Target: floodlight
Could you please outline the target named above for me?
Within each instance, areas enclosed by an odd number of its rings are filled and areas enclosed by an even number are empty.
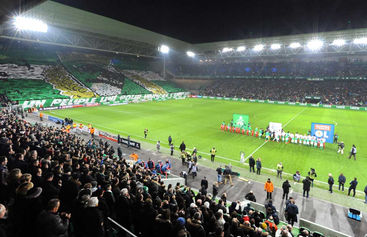
[[[170,50],[170,48],[169,47],[165,45],[161,45],[158,49],[161,53],[166,54],[168,54]]]
[[[321,49],[323,45],[323,41],[322,41],[318,39],[312,39],[314,40],[310,40],[307,44],[307,47],[311,50],[315,51]]]
[[[222,53],[226,53],[234,50],[233,49],[233,48],[224,47],[222,50]]]
[[[37,19],[24,17],[20,16],[16,16],[15,18],[14,16],[14,23],[13,23],[17,30],[25,30],[41,32],[46,33],[48,29],[48,28],[47,24],[42,21]]]
[[[188,51],[186,52],[187,56],[191,57],[195,57],[195,53],[191,51]]]
[[[301,44],[297,42],[294,42],[290,44],[289,47],[293,49],[295,49],[301,47]]]
[[[367,44],[367,38],[358,38],[354,39],[353,43],[356,44]]]
[[[255,51],[259,51],[263,50],[264,46],[263,44],[257,44],[259,45],[255,45],[253,49]]]
[[[271,47],[272,50],[277,50],[281,48],[281,44],[275,43],[276,44],[272,44]]]
[[[238,47],[237,47],[236,51],[239,52],[245,51],[246,47],[244,46],[240,46]]]
[[[331,45],[340,47],[341,46],[345,45],[346,43],[347,42],[343,39],[335,39],[332,43]]]

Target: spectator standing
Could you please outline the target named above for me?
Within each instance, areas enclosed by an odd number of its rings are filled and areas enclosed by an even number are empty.
[[[182,143],[181,143],[179,148],[181,152],[185,151],[186,150],[186,146],[183,140]]]
[[[366,185],[364,190],[365,196],[365,202],[363,203],[367,204],[367,185]]]
[[[201,181],[201,187],[203,187],[204,185],[205,189],[208,189],[208,182],[206,177],[205,175]]]
[[[342,190],[344,193],[344,185],[346,181],[346,177],[342,174],[344,173],[341,173],[338,178],[339,188],[338,187],[339,191],[342,186]]]
[[[290,185],[288,180],[285,180],[282,185],[283,193],[282,199],[286,198],[285,199],[287,200],[288,198],[289,190],[291,186],[292,185]]]
[[[250,156],[249,160],[250,174],[251,172],[251,171],[255,173],[255,168],[254,170],[255,164],[255,159],[251,156]]]
[[[168,142],[170,146],[172,142],[172,138],[170,134],[168,137]]]
[[[353,197],[355,197],[355,191],[358,183],[357,178],[353,178],[355,179],[350,182],[350,186],[348,192],[348,197],[350,194],[351,190],[353,190]]]
[[[279,179],[279,176],[281,180],[282,179],[282,175],[283,169],[284,168],[281,162],[280,161],[277,165],[277,176]]]
[[[127,140],[127,147],[130,147],[130,135],[128,135]]]
[[[170,155],[173,156],[174,150],[174,145],[172,142],[170,145]]]
[[[121,140],[120,134],[118,134],[117,139],[117,143],[120,144]]]
[[[232,185],[230,186],[233,186],[231,174],[232,174],[231,168],[227,165],[226,165],[224,170],[223,173],[225,180],[224,179],[224,184],[226,184],[229,179],[229,183]]]
[[[297,218],[298,212],[299,214],[298,208],[295,204],[295,200],[293,198],[288,204],[286,207],[285,211],[287,212],[287,220],[289,224],[293,226],[295,221],[296,222],[297,222]]]
[[[332,188],[334,184],[334,180],[333,177],[331,173],[329,173],[328,183],[329,185],[329,192],[332,193],[332,191],[333,193]]]
[[[350,152],[349,158],[350,160],[353,155],[354,159],[355,160],[356,160],[356,156],[357,150],[356,146],[353,144]]]
[[[221,184],[222,182],[222,172],[223,174],[222,169],[220,165],[216,170],[217,174],[217,180],[218,184]]]
[[[213,195],[212,200],[216,200],[215,199],[219,192],[219,187],[218,182],[214,182],[213,187],[213,193],[212,191]]]
[[[192,175],[193,179],[197,176],[198,169],[197,164],[193,162],[191,168]]]
[[[265,192],[266,190],[267,195],[267,199],[272,199],[272,193],[274,190],[274,186],[269,177],[266,183],[265,181],[264,190]]]
[[[261,162],[261,158],[258,158],[256,162],[256,172],[259,176],[261,172],[261,166],[262,168]]]
[[[303,185],[303,197],[305,197],[305,193],[307,198],[309,197],[309,193],[311,185],[311,182],[309,176],[308,176],[302,181]]]
[[[39,215],[37,219],[37,227],[38,235],[36,235],[40,237],[61,236],[67,236],[67,232],[69,227],[69,220],[71,216],[70,214],[63,214],[62,218],[58,213],[58,210],[60,206],[60,200],[58,199],[51,199],[50,201],[49,199],[47,206],[47,210],[43,210]]]

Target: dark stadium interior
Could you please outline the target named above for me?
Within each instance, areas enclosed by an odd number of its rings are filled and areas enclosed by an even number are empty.
[[[154,236],[159,237],[207,237],[313,236],[365,236],[367,232],[367,185],[361,181],[355,198],[356,182],[346,183],[346,190],[355,191],[352,198],[343,191],[332,194],[331,189],[337,187],[337,177],[323,181],[311,172],[290,180],[294,186],[298,185],[303,191],[290,191],[282,179],[283,167],[281,163],[276,170],[263,167],[268,173],[260,175],[261,165],[260,157],[256,162],[258,173],[251,177],[252,155],[265,144],[261,138],[279,142],[280,136],[267,127],[257,140],[261,145],[240,164],[250,168],[249,177],[242,176],[238,171],[245,168],[213,161],[217,150],[208,148],[209,153],[199,153],[183,144],[167,145],[159,141],[137,140],[120,135],[120,131],[93,125],[73,118],[59,118],[51,111],[88,107],[100,108],[102,120],[110,115],[102,109],[115,108],[122,113],[129,104],[187,99],[230,100],[247,103],[284,104],[304,109],[288,121],[292,121],[308,107],[344,111],[349,114],[367,112],[367,27],[366,2],[357,0],[259,1],[230,1],[217,3],[205,1],[171,1],[23,0],[18,1],[4,0],[0,7],[0,237],[90,237]],[[135,123],[135,116],[149,120],[149,114],[136,113],[127,116]],[[321,151],[325,141],[323,136],[312,145]],[[363,214],[361,220],[353,214],[349,208],[359,208]],[[345,155],[356,159],[357,150],[354,145]],[[344,152],[344,142],[335,142],[335,147]],[[308,197],[311,182],[317,196]],[[300,144],[310,145],[309,140],[299,138]],[[267,180],[276,178],[280,176],[281,184]],[[255,129],[248,123],[247,134]],[[341,200],[330,201],[331,194]],[[294,140],[285,138],[285,145]],[[285,136],[285,128],[278,130]],[[358,155],[366,152],[358,148]],[[164,129],[163,122],[158,129]],[[199,154],[207,156],[204,160]]]

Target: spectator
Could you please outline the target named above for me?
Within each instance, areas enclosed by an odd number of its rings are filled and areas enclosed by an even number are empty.
[[[348,197],[350,194],[351,190],[353,190],[353,197],[355,197],[355,190],[357,186],[358,182],[357,183],[357,178],[353,178],[355,179],[350,182],[350,186],[348,190]]]
[[[204,176],[202,180],[201,181],[201,187],[205,187],[205,189],[208,189],[208,182],[205,176]]]
[[[290,185],[288,180],[285,180],[282,185],[283,193],[282,199],[286,198],[285,199],[287,200],[288,198],[289,190],[291,186],[292,185]]]
[[[216,170],[217,174],[217,180],[218,184],[221,184],[222,182],[222,172],[223,174],[222,169],[220,165]]]
[[[307,199],[309,197],[309,193],[311,185],[311,182],[309,176],[305,176],[307,177],[302,181],[303,183],[303,196],[304,198],[306,194]]]
[[[62,216],[58,215],[58,210],[60,206],[60,201],[57,199],[52,199],[48,201],[47,209],[41,212],[37,220],[37,224],[38,236],[43,237],[57,236],[61,237],[63,236],[67,236],[67,234],[69,226],[69,220],[71,216],[70,214],[62,214]]]
[[[213,193],[212,191],[213,195],[212,199],[213,198],[214,201],[219,192],[219,187],[218,182],[214,182],[213,187]]]
[[[272,193],[274,190],[274,186],[269,177],[266,183],[265,181],[264,190],[265,192],[266,190],[267,195],[267,199],[272,199]]]
[[[231,185],[232,186],[233,186],[232,179],[232,175],[231,177],[232,171],[230,167],[230,166],[226,165],[224,170],[223,173],[225,180],[224,179],[224,184],[228,183],[227,182],[228,180]]]
[[[333,193],[332,188],[334,184],[334,180],[331,173],[329,173],[328,183],[329,185],[329,192],[332,193],[332,191]]]
[[[2,204],[0,204],[0,220],[4,219],[4,217],[6,213],[6,211],[7,211],[5,206]],[[1,223],[0,224],[0,235],[1,237],[5,237],[7,236],[6,234],[6,230],[5,226]]]
[[[367,185],[366,185],[364,190],[365,196],[365,204],[367,204]]]
[[[181,144],[180,143],[180,147],[179,147],[181,152],[182,152],[186,150],[186,146],[183,140]]]
[[[287,219],[288,223],[292,226],[294,225],[294,222],[297,222],[297,216],[299,212],[298,213],[298,208],[295,204],[295,200],[293,198],[287,205],[285,210],[287,214]]]
[[[254,196],[252,189],[250,192],[245,195],[245,199],[250,200],[248,201],[256,202],[256,199],[255,194]]]
[[[346,177],[342,174],[344,173],[341,173],[338,178],[339,188],[338,187],[339,191],[342,186],[342,190],[344,193],[344,185],[346,181]]]
[[[259,176],[261,172],[262,163],[261,165],[261,158],[258,158],[256,162],[256,172]]]
[[[251,171],[255,173],[255,168],[254,170],[255,164],[255,159],[251,156],[250,156],[249,160],[250,174],[251,172]]]

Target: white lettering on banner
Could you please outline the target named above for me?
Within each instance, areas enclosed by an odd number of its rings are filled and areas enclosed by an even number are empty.
[[[287,104],[291,105],[295,105],[295,103],[294,102],[290,102]]]
[[[210,99],[214,99],[216,97],[209,97]]]
[[[329,105],[323,105],[324,108],[331,108],[333,106]]]
[[[345,106],[336,106],[336,108],[341,109],[345,109]]]
[[[318,107],[320,105],[316,104],[311,104],[312,107]]]
[[[355,110],[359,110],[360,108],[359,107],[351,106],[350,109]]]
[[[224,100],[230,100],[232,98],[224,98]]]
[[[51,104],[50,106],[56,105],[61,103],[62,101],[62,99],[54,99]]]
[[[106,97],[101,97],[100,100],[101,103],[106,102],[115,101],[117,97],[118,96],[110,96]]]
[[[255,102],[256,101],[252,99],[248,100],[251,102]]]
[[[46,100],[33,100],[31,101],[24,101],[24,104],[23,102],[22,107],[27,108],[37,106],[35,107],[40,107],[42,105],[43,107],[46,102]]]
[[[274,104],[274,101],[268,101],[268,103],[273,104]]]
[[[300,106],[307,106],[307,103],[299,103]]]
[[[278,104],[285,104],[285,102],[283,101],[278,101]]]
[[[264,100],[258,100],[258,102],[263,103],[264,103]]]

